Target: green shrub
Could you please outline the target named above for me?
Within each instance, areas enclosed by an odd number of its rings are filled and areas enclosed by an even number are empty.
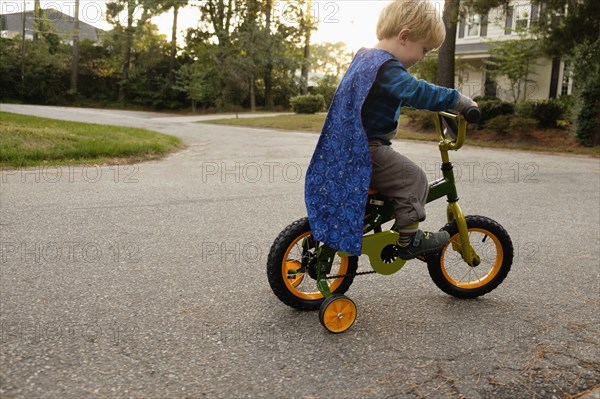
[[[292,97],[290,100],[291,107],[294,112],[301,114],[312,114],[323,111],[325,105],[325,101],[323,95],[318,94],[314,95],[310,94]]]
[[[600,39],[596,39],[594,42],[586,41],[577,47],[575,51],[574,66],[574,75],[575,91],[577,95],[578,104],[576,137],[579,143],[586,146],[600,146],[600,66],[598,62],[600,55]]]
[[[325,107],[329,108],[338,86],[338,81],[336,77],[331,75],[327,75],[320,79],[317,85],[316,92],[324,97],[325,103]]]
[[[528,130],[534,129],[538,127],[538,122],[535,118],[522,117],[511,115],[499,115],[485,122],[485,128],[495,131],[500,134],[506,134],[510,132],[517,132],[522,133]]]
[[[557,100],[561,107],[562,108],[563,116],[569,119],[573,111],[575,104],[575,97],[572,95],[561,95]]]
[[[490,119],[485,122],[485,128],[496,131],[497,133],[504,134],[508,133],[510,130],[510,121],[512,117],[511,115],[498,115]]]
[[[514,131],[518,131],[534,129],[538,127],[540,123],[536,119],[532,118],[518,116],[514,116],[510,118],[509,125],[510,129]]]
[[[526,118],[534,118],[539,122],[539,126],[543,128],[557,128],[557,121],[563,117],[563,107],[556,99],[547,99],[549,100],[526,101],[518,105],[517,110],[517,115]]]
[[[431,130],[435,128],[435,123],[433,115],[430,111],[413,109],[414,108],[402,108],[401,114],[406,116],[408,119],[408,124],[413,127],[423,130]]]
[[[487,122],[499,116],[506,115],[513,115],[515,110],[514,104],[512,103],[496,99],[491,100],[482,100],[478,102],[478,106],[480,107],[482,112],[482,116],[479,122],[479,127],[486,126]]]

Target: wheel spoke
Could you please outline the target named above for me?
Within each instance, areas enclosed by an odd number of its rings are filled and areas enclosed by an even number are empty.
[[[469,268],[468,270],[467,268],[467,273],[460,279],[457,281],[461,282],[466,281],[465,278],[466,277],[467,277],[470,272]]]

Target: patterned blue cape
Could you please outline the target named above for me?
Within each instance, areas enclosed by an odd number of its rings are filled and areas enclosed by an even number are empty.
[[[394,56],[384,51],[376,49],[361,49],[356,55],[335,94],[307,172],[305,183],[305,200],[309,221],[314,238],[326,244],[333,249],[343,251],[357,256],[361,254],[364,217],[372,168],[366,133],[362,124],[361,111],[364,102],[375,80],[380,67]]]

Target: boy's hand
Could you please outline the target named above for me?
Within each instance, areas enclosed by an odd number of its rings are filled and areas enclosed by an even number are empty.
[[[466,109],[472,106],[478,107],[477,103],[475,102],[469,97],[462,95],[460,95],[456,105],[456,109],[459,113],[463,113]]]

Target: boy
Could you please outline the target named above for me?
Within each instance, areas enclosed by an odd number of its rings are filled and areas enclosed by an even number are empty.
[[[306,176],[305,199],[313,237],[334,249],[357,255],[361,253],[364,213],[369,186],[394,201],[395,223],[393,229],[399,232],[396,255],[406,260],[438,251],[446,245],[450,237],[447,232],[427,233],[418,228],[418,223],[426,218],[424,208],[428,192],[428,183],[425,173],[409,159],[392,149],[390,139],[395,136],[401,105],[434,111],[453,109],[461,112],[475,103],[455,90],[436,86],[414,78],[406,70],[421,60],[429,50],[440,47],[445,38],[445,28],[440,14],[433,3],[426,1],[397,0],[383,8],[377,26],[377,44],[372,48],[359,50],[336,91]]]

